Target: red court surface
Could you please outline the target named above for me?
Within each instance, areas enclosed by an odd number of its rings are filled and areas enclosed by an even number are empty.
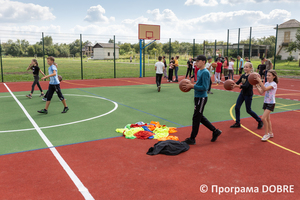
[[[198,136],[196,145],[191,146],[189,151],[176,156],[157,155],[153,156],[145,155],[149,148],[155,144],[157,140],[131,140],[120,137],[58,147],[58,151],[95,199],[234,199],[300,199],[300,158],[300,138],[298,132],[299,127],[298,122],[300,112],[298,110],[272,114],[273,129],[275,137],[270,140],[274,143],[260,141],[260,138],[253,134],[264,135],[264,129],[256,130],[257,122],[251,118],[242,119],[241,122],[249,131],[243,128],[233,129],[228,128],[234,121],[226,121],[213,124],[224,132],[215,143],[210,142],[211,132],[201,125]],[[52,154],[49,149],[26,152],[0,156],[0,165],[1,169],[0,184],[1,199],[84,199],[74,184]],[[63,81],[62,88],[73,88],[110,86],[119,85],[154,84],[154,78],[141,78],[125,79],[68,81]],[[289,97],[299,98],[300,89],[299,80],[288,80],[280,79],[280,86],[283,90],[277,90],[284,98]],[[212,190],[212,185],[224,188],[250,188],[255,189],[244,193],[224,192],[219,194],[220,190]],[[6,83],[14,91],[21,91],[28,90],[32,83]],[[273,189],[273,185],[286,186],[293,188],[288,192],[262,192],[263,188],[269,187]],[[178,128],[178,133],[174,134],[183,140],[190,135],[191,127]],[[199,192],[202,184],[208,185],[208,191],[204,193]],[[3,84],[0,84],[0,92],[7,92]],[[223,85],[214,85],[213,88],[223,89]],[[46,87],[47,81],[42,86]]]

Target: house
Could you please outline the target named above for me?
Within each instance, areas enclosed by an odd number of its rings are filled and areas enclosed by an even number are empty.
[[[286,52],[286,48],[288,47],[289,43],[296,40],[296,33],[297,31],[300,27],[300,22],[294,19],[292,19],[288,21],[283,23],[278,26],[277,46],[277,51],[276,55],[281,55],[281,59],[284,60],[285,60],[290,56],[289,52]],[[299,60],[300,58],[300,52],[298,49],[296,52],[292,51],[292,57],[293,55],[294,59]]]
[[[93,59],[104,60],[114,59],[114,44],[112,43],[97,43],[93,46],[93,50],[94,56],[93,54]],[[119,53],[120,47],[116,45],[115,44],[115,49],[116,53],[115,58],[118,59],[119,57]]]
[[[85,56],[89,57],[93,56],[93,46],[91,42],[90,42],[86,43],[86,44],[82,49],[82,55],[87,55]]]

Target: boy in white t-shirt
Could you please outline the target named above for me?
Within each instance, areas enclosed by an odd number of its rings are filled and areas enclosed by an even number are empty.
[[[231,57],[228,67],[228,77],[230,80],[230,76],[233,81],[234,79],[233,80],[234,70],[234,61],[236,61],[232,58]]]
[[[213,76],[213,72],[211,71],[213,71],[212,62],[212,58],[210,55],[207,59],[208,62],[205,64],[205,68],[210,72],[210,83],[208,91],[208,94],[213,94],[211,91],[211,87],[212,83],[211,78]]]
[[[161,81],[164,69],[165,69],[165,66],[163,62],[161,62],[162,58],[162,56],[159,56],[158,59],[159,61],[155,63],[156,79],[157,88],[158,92],[160,92],[161,86]]]

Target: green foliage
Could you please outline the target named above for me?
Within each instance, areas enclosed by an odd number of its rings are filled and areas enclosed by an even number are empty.
[[[294,58],[291,54],[287,59],[289,62],[294,60]]]

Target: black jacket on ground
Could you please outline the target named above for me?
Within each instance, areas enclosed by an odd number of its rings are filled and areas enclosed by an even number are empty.
[[[147,154],[150,155],[164,154],[167,155],[177,155],[188,150],[189,150],[189,146],[186,142],[182,142],[171,140],[167,140],[165,141],[160,141],[153,146],[155,147],[151,147],[148,151]]]

